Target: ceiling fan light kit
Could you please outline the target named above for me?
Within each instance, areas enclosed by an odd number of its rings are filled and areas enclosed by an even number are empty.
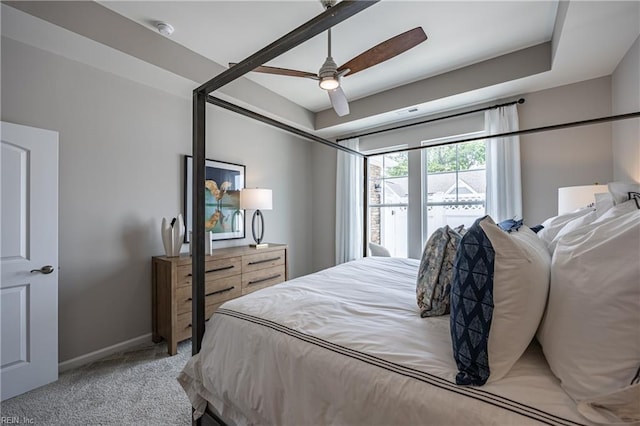
[[[322,89],[327,90],[333,90],[339,87],[340,84],[338,79],[337,79],[332,76],[329,76],[325,77],[321,77],[320,80],[319,85]]]

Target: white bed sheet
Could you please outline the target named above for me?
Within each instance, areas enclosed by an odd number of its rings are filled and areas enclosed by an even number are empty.
[[[479,387],[455,386],[456,368],[451,349],[448,316],[420,318],[415,296],[415,282],[419,261],[410,259],[368,257],[296,279],[225,303],[208,322],[200,353],[190,359],[178,378],[199,413],[208,403],[231,424],[318,425],[460,425],[591,424],[577,413],[575,404],[563,390],[549,369],[539,346],[534,342],[504,379]]]

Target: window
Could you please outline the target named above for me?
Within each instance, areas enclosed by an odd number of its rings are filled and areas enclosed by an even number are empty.
[[[415,134],[404,134],[386,138],[372,138],[367,141],[360,140],[361,151],[368,155],[368,181],[367,240],[387,248],[393,256],[420,258],[426,241],[437,228],[447,225],[454,227],[461,224],[469,226],[478,218],[485,214],[486,184],[485,140],[481,140],[440,147],[430,146],[438,143],[461,140],[466,138],[485,137],[484,114],[478,114],[469,119],[426,131],[419,145],[414,142],[403,144],[410,138],[417,142]],[[384,154],[392,150],[400,150],[412,147],[410,151]]]
[[[407,257],[407,220],[409,197],[408,189],[409,175],[407,151],[402,153],[373,156],[369,158],[369,240],[383,246],[389,250],[392,256]]]
[[[476,219],[484,215],[486,195],[486,174],[485,141],[481,140],[444,146],[431,147],[423,150],[424,179],[423,188],[423,198],[424,202],[423,215],[425,235],[424,242],[437,229],[446,225],[453,227],[461,225],[471,226]],[[471,134],[457,135],[450,138],[429,141],[422,144],[427,145],[431,143],[477,136],[481,135],[485,132],[476,132]]]

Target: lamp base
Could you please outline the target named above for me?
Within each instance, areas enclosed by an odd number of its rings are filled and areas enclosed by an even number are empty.
[[[250,244],[250,247],[257,249],[269,248],[269,244],[267,243],[261,243],[259,244]]]

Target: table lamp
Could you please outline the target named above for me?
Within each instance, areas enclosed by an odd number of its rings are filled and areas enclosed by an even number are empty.
[[[601,185],[596,184],[592,185],[587,185],[558,188],[558,215],[571,212],[579,208],[589,206],[595,204],[595,198],[594,194],[608,192],[608,185]]]
[[[261,210],[272,210],[272,189],[250,188],[245,188],[240,191],[240,209],[251,210],[255,210],[252,220],[252,233],[255,244],[251,244],[251,247],[260,248],[268,247],[268,243],[262,243],[264,232],[264,220]],[[257,228],[259,232],[255,232]]]

